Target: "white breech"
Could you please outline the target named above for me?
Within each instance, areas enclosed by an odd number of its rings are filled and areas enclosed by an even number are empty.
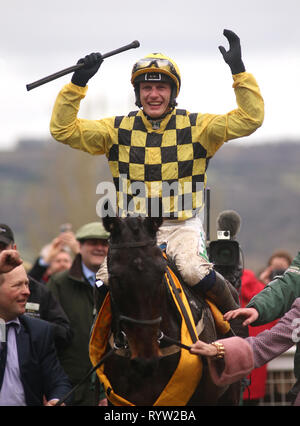
[[[184,280],[188,285],[193,286],[203,279],[213,268],[213,264],[209,262],[206,250],[205,235],[200,218],[196,217],[183,221],[164,221],[157,234],[157,245],[166,244],[166,253],[175,263]],[[96,275],[97,280],[101,280],[104,284],[108,285],[108,279],[107,262],[106,259],[100,267]]]
[[[205,235],[200,218],[196,217],[183,221],[165,221],[160,228],[157,234],[157,244],[160,245],[164,243],[166,244],[166,253],[175,263],[184,280],[188,285],[193,286],[197,284],[201,280],[213,269],[213,265],[209,262],[206,250]]]

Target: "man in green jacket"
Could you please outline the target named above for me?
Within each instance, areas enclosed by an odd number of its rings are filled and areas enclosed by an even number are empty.
[[[297,255],[293,260],[290,266],[282,276],[275,277],[263,290],[252,298],[246,308],[241,308],[227,312],[224,317],[227,321],[238,317],[244,317],[243,325],[246,326],[250,324],[254,326],[265,324],[281,317],[290,310],[292,305],[296,298],[300,297],[300,250]],[[294,361],[294,373],[300,387],[300,326],[300,322],[295,322],[295,342],[297,345]]]
[[[73,386],[77,385],[92,367],[89,356],[89,343],[91,330],[97,310],[95,303],[95,281],[96,273],[107,254],[109,233],[104,228],[101,222],[93,222],[83,226],[76,232],[76,238],[80,244],[80,252],[75,258],[70,269],[52,276],[47,284],[50,290],[60,303],[69,319],[72,333],[72,338],[70,344],[65,348],[59,351],[58,355],[61,363]],[[73,405],[96,405],[94,387],[90,381],[86,381],[74,394]],[[105,398],[104,393],[99,399]]]

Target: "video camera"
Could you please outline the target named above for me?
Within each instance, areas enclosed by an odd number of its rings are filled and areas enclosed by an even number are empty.
[[[240,262],[240,248],[238,242],[230,239],[230,231],[217,231],[217,241],[211,241],[208,248],[209,254],[209,258],[212,263],[217,266],[224,267],[237,267]]]
[[[237,212],[232,210],[228,210],[220,213],[217,219],[217,240],[209,242],[207,246],[207,250],[210,262],[214,264],[214,269],[218,272],[234,286],[239,292],[241,285],[241,278],[243,271],[243,264],[242,251],[238,242],[235,238],[240,229],[241,219]],[[210,207],[209,192],[206,195],[206,212],[207,240],[209,241],[209,209]]]
[[[243,272],[243,268],[240,254],[241,254],[239,243],[236,241],[229,239],[230,231],[218,231],[218,240],[210,242],[207,248],[208,253],[210,262],[214,264],[214,269],[222,275],[226,279],[235,287],[237,291],[240,291],[241,285],[241,277]]]

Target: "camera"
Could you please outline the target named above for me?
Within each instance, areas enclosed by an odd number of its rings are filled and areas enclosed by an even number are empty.
[[[218,272],[227,280],[240,292],[241,287],[241,279],[243,271],[243,253],[238,243],[235,238],[239,231],[241,223],[241,218],[238,213],[233,210],[225,210],[218,215],[217,222],[217,240],[207,244],[207,251],[210,262],[213,264],[214,269]],[[206,187],[205,194],[205,213],[207,236],[207,241],[210,241],[210,189]]]
[[[72,231],[72,225],[70,223],[67,223],[60,225],[60,233],[69,232],[67,231]]]
[[[217,231],[217,236],[218,240],[221,239],[230,239],[230,231]]]
[[[214,264],[214,269],[222,275],[226,279],[239,291],[241,286],[241,277],[243,268],[242,263],[240,257],[240,247],[238,242],[230,239],[230,231],[218,231],[217,234],[218,240],[210,242],[207,248],[208,253],[210,262]]]
[[[240,261],[240,249],[238,241],[229,240],[230,237],[220,238],[218,234],[218,240],[210,242],[208,250],[209,254],[209,259],[214,265],[219,266],[226,266],[235,267],[239,265]],[[227,232],[229,231],[220,231],[224,233]]]

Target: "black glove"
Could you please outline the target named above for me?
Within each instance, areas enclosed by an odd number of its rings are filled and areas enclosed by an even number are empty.
[[[85,87],[90,78],[94,76],[100,67],[103,61],[102,56],[100,53],[91,53],[78,61],[77,64],[82,63],[86,64],[82,68],[74,72],[74,73],[71,80],[73,84],[83,87]]]
[[[245,71],[245,67],[242,60],[241,55],[241,51],[240,40],[238,36],[233,32],[229,30],[224,29],[223,34],[228,40],[230,48],[227,52],[223,46],[219,46],[219,49],[222,54],[225,61],[231,69],[232,74],[237,74]]]

